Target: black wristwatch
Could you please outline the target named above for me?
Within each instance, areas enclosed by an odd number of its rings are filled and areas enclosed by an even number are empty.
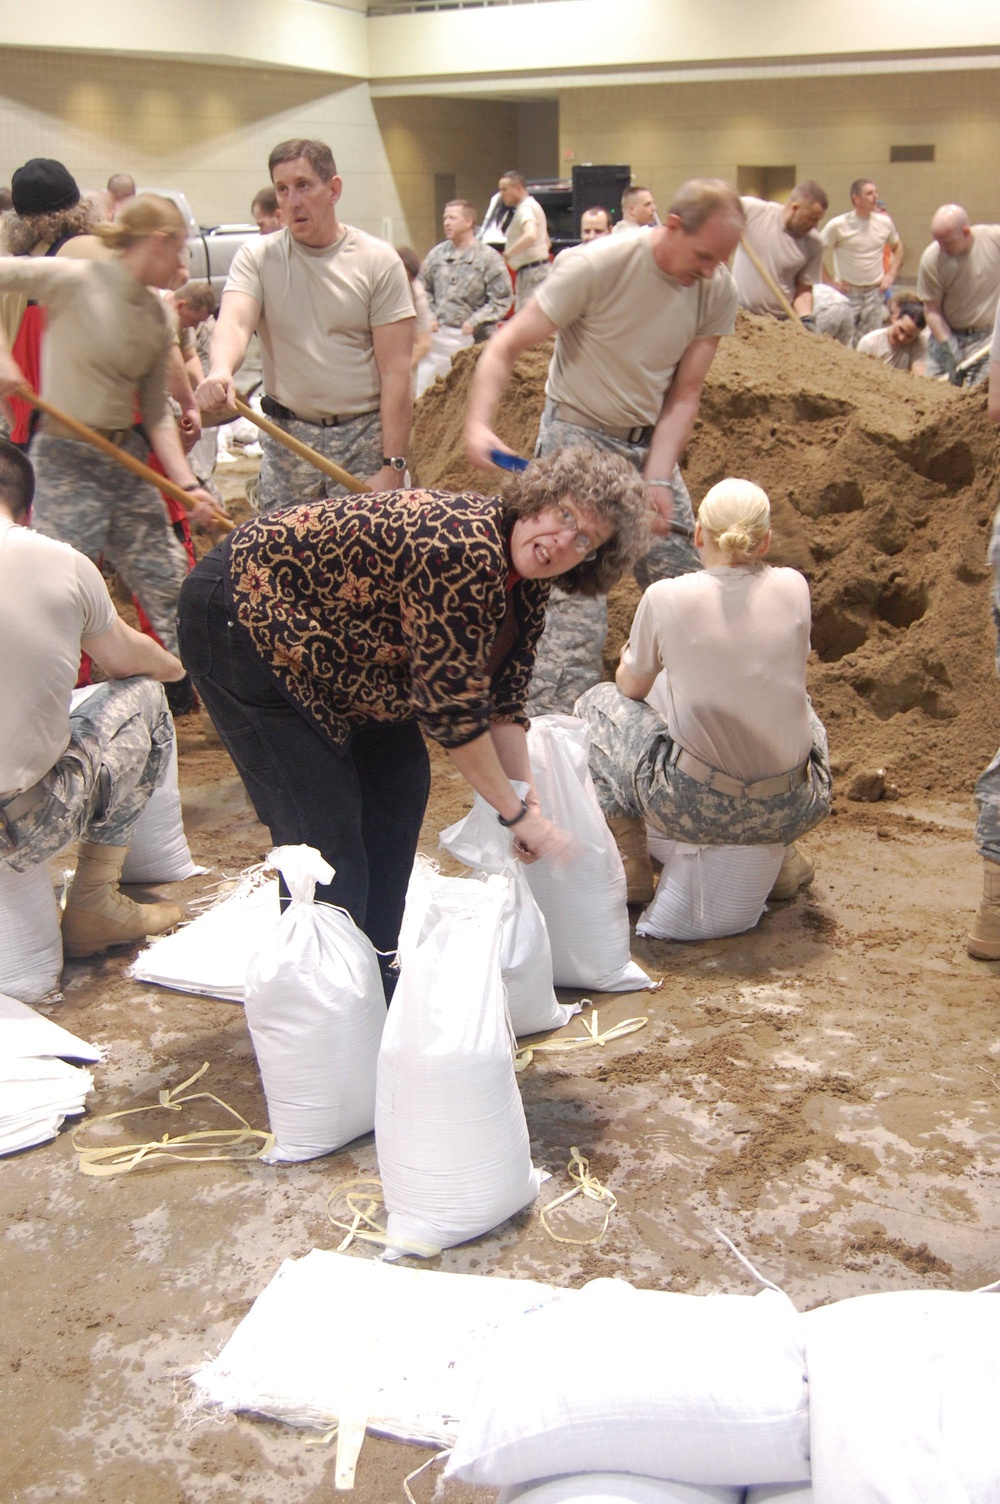
[[[405,456],[383,456],[382,463],[383,467],[389,467],[396,471],[401,473],[405,471],[407,467],[407,460]]]

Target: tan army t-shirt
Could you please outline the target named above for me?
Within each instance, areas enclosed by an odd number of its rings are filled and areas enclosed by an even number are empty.
[[[935,240],[923,252],[919,266],[917,291],[920,299],[941,305],[944,316],[952,330],[981,330],[985,333],[991,329],[1000,296],[1000,225],[972,225],[972,246],[964,256],[951,256],[944,253]]]
[[[746,220],[745,238],[790,302],[794,299],[797,284],[800,280],[812,286],[821,280],[823,245],[818,232],[812,231],[800,238],[793,235],[785,228],[783,217],[786,208],[781,204],[744,195],[741,200]],[[733,264],[733,274],[738,288],[740,306],[753,313],[786,316],[774,295],[741,244],[737,248]]]
[[[535,296],[541,311],[559,330],[546,384],[546,396],[580,411],[597,424],[611,428],[643,426],[655,423],[681,357],[695,339],[733,333],[737,308],[737,289],[728,268],[719,266],[711,279],[685,287],[662,271],[654,260],[654,234],[611,236],[561,253]]]
[[[224,291],[246,292],[262,306],[258,327],[266,392],[297,415],[306,419],[364,414],[378,409],[381,385],[372,343],[372,328],[416,317],[407,272],[392,246],[349,225],[334,246],[317,249],[297,244],[287,230],[245,241],[234,258]]]

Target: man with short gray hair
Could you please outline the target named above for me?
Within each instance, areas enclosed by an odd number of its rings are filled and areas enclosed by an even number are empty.
[[[876,184],[869,179],[859,178],[850,187],[852,210],[829,220],[822,233],[823,246],[832,252],[834,275],[826,280],[849,299],[854,313],[854,345],[864,335],[882,326],[885,313],[884,294],[893,285],[904,256],[904,248],[891,218],[879,208],[880,201]]]
[[[932,243],[923,250],[919,266],[917,291],[924,304],[924,310],[931,333],[927,373],[931,378],[947,374],[954,384],[962,384],[962,374],[956,370],[963,360],[989,343],[1000,294],[1000,225],[970,224],[968,215],[960,204],[941,205],[931,220]],[[965,385],[976,385],[986,380],[988,372],[988,352],[984,352],[982,361],[965,373]]]
[[[738,291],[726,264],[739,241],[745,220],[736,190],[721,180],[691,180],[678,190],[664,224],[644,234],[613,236],[561,252],[543,288],[490,340],[476,367],[465,427],[467,456],[478,468],[489,469],[493,452],[507,449],[492,427],[497,405],[521,353],[555,336],[536,451],[541,456],[563,447],[590,443],[628,458],[645,477],[660,516],[653,529],[663,535],[635,572],[641,585],[701,568],[693,543],[694,516],[678,464],[697,417],[702,388],[721,336],[734,332]],[[606,603],[553,594],[532,682],[530,713],[570,709],[580,693],[601,678],[601,657],[607,624]]]
[[[412,413],[410,364],[416,316],[406,270],[392,246],[338,220],[337,205],[344,188],[329,147],[323,142],[295,138],[272,149],[268,164],[284,223],[282,230],[245,241],[233,260],[210,349],[210,370],[196,392],[203,410],[234,406],[233,375],[242,362],[252,333],[259,330],[265,389],[262,410],[280,427],[381,492],[403,485]],[[259,511],[341,493],[344,489],[266,434],[256,503]]]

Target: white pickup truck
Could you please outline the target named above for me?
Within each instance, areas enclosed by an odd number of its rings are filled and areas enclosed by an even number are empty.
[[[188,245],[190,252],[189,274],[192,281],[210,281],[217,294],[221,294],[234,256],[242,243],[248,238],[255,239],[259,233],[256,224],[248,223],[201,226],[197,223],[185,195],[178,190],[166,188],[145,188],[139,191],[156,193],[174,201],[188,225]]]

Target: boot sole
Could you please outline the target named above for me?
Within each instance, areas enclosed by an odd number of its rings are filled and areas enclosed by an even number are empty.
[[[979,941],[970,935],[967,939],[967,954],[974,959],[989,961],[1000,961],[1000,943],[995,942]]]

